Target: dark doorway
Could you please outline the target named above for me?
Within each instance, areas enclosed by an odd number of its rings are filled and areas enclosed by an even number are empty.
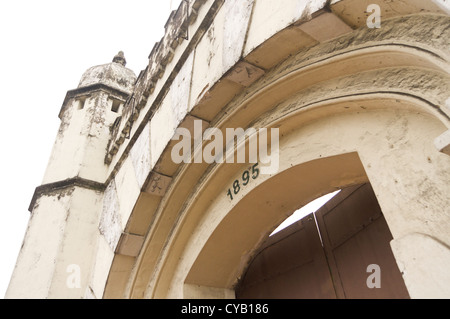
[[[255,255],[235,290],[237,298],[281,298],[288,299],[307,298],[311,299],[316,298],[328,299],[333,298],[390,298],[410,298],[390,248],[391,234],[370,184],[364,184],[344,189],[316,212],[305,217],[301,220],[268,238],[262,245]]]

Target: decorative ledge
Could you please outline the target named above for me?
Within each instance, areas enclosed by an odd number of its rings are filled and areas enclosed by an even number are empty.
[[[31,213],[38,198],[43,195],[51,193],[56,191],[60,191],[72,187],[79,187],[103,192],[107,187],[102,183],[84,179],[79,177],[75,177],[68,179],[52,183],[42,185],[36,188],[30,204],[28,209]]]

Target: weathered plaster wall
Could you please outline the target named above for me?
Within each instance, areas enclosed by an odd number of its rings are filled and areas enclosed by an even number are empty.
[[[89,279],[98,238],[96,234],[99,221],[98,211],[102,203],[103,193],[74,187],[41,196],[35,204],[29,223],[28,228],[6,297],[15,298],[36,298],[40,299],[51,298],[83,298]],[[72,288],[67,283],[72,273],[70,265],[76,265],[80,270],[80,286]]]

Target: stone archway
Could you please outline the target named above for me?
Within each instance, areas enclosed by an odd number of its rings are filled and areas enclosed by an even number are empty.
[[[374,150],[368,141],[363,142],[360,138],[364,136],[363,131],[377,135],[366,125],[359,134],[354,132],[353,140],[361,144],[354,148],[366,148],[367,153],[361,149],[358,153],[354,152],[327,157],[323,149],[318,148],[317,159],[295,166],[293,159],[305,156],[299,147],[305,141],[292,139],[289,147],[280,143],[282,150],[296,150],[297,152],[288,157],[291,164],[282,173],[268,179],[243,196],[239,203],[227,210],[218,202],[216,210],[210,209],[212,216],[203,218],[203,222],[198,226],[198,236],[202,236],[204,240],[192,239],[188,243],[186,252],[181,256],[190,260],[192,266],[186,276],[184,293],[188,296],[228,296],[237,282],[250,258],[261,242],[278,224],[287,215],[300,206],[321,195],[342,187],[369,181],[372,183],[395,239],[399,237],[406,229],[401,230],[405,225],[395,225],[395,221],[400,215],[409,216],[410,212],[402,211],[401,207],[392,208],[384,204],[392,200],[392,196],[404,196],[399,194],[393,195],[384,184],[388,179],[387,175],[406,167],[386,167],[382,164],[393,165],[392,161],[401,160],[392,153],[389,157],[390,146],[385,144],[386,153],[378,148]],[[374,112],[368,116],[378,118],[386,115],[385,124],[371,123],[381,129],[397,116],[384,111]],[[343,133],[353,125],[337,125],[341,130],[335,132],[337,136],[350,136],[351,132]],[[342,120],[358,121],[359,115],[340,115]],[[326,119],[315,123],[314,127],[326,129]],[[343,149],[352,149],[350,140],[343,138]],[[430,124],[429,129],[437,123],[426,115],[424,120]],[[405,112],[406,117],[415,118],[417,114]],[[217,214],[221,211],[222,220],[219,224]],[[411,139],[416,143],[421,138],[417,136]],[[186,256],[197,256],[195,261]],[[421,218],[418,211],[414,218]],[[427,173],[418,179],[426,178]],[[332,145],[337,148],[336,140]],[[393,185],[398,182],[391,179]],[[313,135],[306,134],[310,139]],[[390,156],[395,157],[388,160]],[[200,252],[198,247],[202,247]]]
[[[384,109],[363,114],[342,114],[333,118],[336,136],[340,136],[340,143],[336,140],[327,142],[323,135],[329,135],[329,119],[325,118],[285,136],[280,142],[282,171],[276,176],[263,178],[243,192],[236,204],[230,203],[226,197],[226,189],[231,180],[218,186],[217,182],[226,180],[226,176],[239,176],[245,167],[234,167],[234,173],[224,166],[224,171],[209,172],[211,188],[206,182],[201,192],[197,190],[198,200],[193,201],[188,213],[179,224],[178,233],[173,235],[173,241],[162,264],[159,275],[153,283],[155,291],[153,297],[173,296],[178,297],[185,296],[182,283],[186,282],[190,288],[194,286],[210,287],[206,291],[213,292],[211,296],[227,296],[241,274],[253,250],[257,248],[260,242],[288,214],[298,207],[323,194],[352,184],[371,181],[395,238],[401,237],[402,233],[410,231],[408,223],[396,224],[396,218],[411,218],[411,213],[404,205],[410,200],[398,189],[396,194],[384,184],[388,181],[394,185],[398,182],[392,175],[408,177],[398,172],[407,168],[406,159],[393,152],[388,140],[384,138],[388,123],[413,125],[406,130],[412,135],[402,142],[411,143],[412,151],[420,153],[424,148],[432,149],[429,138],[430,130],[437,129],[436,122],[432,117],[408,111],[395,114]],[[424,172],[412,177],[411,185],[434,174]],[[356,132],[353,123],[370,120]],[[318,144],[316,149],[308,147],[307,151],[299,146],[307,144],[306,135],[310,145]],[[420,156],[415,161],[426,162],[429,160]],[[394,209],[391,202],[396,197]],[[414,218],[421,218],[418,211]],[[286,188],[281,185],[289,185],[296,186]],[[411,168],[418,164],[410,162]],[[386,106],[391,106],[385,101],[381,101]],[[398,161],[405,163],[397,167]],[[441,183],[437,177],[437,185]],[[437,157],[442,157],[436,151]]]

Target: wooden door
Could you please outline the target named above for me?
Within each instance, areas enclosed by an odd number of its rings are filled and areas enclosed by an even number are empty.
[[[389,245],[392,237],[370,184],[365,184],[345,189],[314,214],[309,215],[266,240],[256,254],[236,289],[236,298],[306,298],[310,299],[317,298],[325,299],[334,298],[409,298],[409,296]]]
[[[393,299],[402,298],[410,298],[390,247],[392,236],[370,184],[365,184],[342,190],[338,197],[333,199],[315,213],[334,283],[338,298],[368,298],[372,299],[381,298]]]
[[[336,298],[327,262],[312,213],[298,222],[270,237],[262,246],[253,259],[245,275],[236,291],[236,298],[267,298],[271,299],[332,298]]]

